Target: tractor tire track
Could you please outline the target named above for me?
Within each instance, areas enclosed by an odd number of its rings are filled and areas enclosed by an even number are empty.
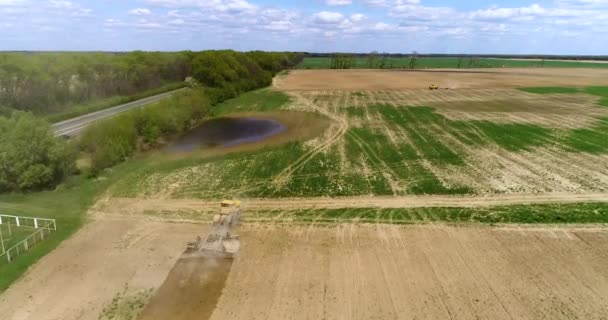
[[[300,158],[291,165],[287,167],[273,179],[273,184],[278,187],[284,185],[293,174],[302,167],[316,155],[326,150],[330,147],[346,134],[349,126],[347,119],[341,117],[324,109],[317,106],[299,93],[291,93],[292,96],[296,98],[299,102],[320,113],[326,116],[339,124],[338,131],[326,141],[307,152]]]

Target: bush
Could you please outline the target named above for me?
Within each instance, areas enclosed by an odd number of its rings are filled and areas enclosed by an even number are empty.
[[[56,186],[67,176],[75,171],[75,165],[76,153],[73,147],[66,142],[55,137],[48,123],[35,117],[31,113],[14,112],[10,118],[0,117],[0,192],[36,190]]]
[[[129,157],[135,152],[137,143],[137,132],[134,123],[134,117],[128,114],[116,117],[110,121],[102,121],[92,126],[86,130],[81,140],[81,144],[85,150],[92,154],[92,167],[93,174],[97,174],[101,170],[115,165],[123,161]]]

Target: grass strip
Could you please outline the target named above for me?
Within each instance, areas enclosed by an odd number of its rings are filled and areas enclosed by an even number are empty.
[[[500,206],[481,208],[455,208],[451,207],[439,208],[404,208],[386,209],[372,208],[338,209],[295,210],[289,213],[273,211],[265,212],[256,212],[256,218],[265,218],[270,220],[280,214],[291,221],[298,222],[333,223],[347,223],[355,221],[367,223],[410,224],[430,222],[497,224],[597,224],[608,223],[608,203],[576,203],[574,204],[551,204]]]

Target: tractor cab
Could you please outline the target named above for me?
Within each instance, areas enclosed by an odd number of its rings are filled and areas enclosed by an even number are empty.
[[[241,205],[241,201],[231,200],[223,200],[220,205],[220,212],[222,215],[226,215],[231,214],[239,210]]]

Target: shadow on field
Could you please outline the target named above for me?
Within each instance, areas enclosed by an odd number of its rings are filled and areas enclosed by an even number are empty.
[[[140,316],[139,320],[176,320],[209,319],[215,308],[227,280],[233,261],[220,256],[210,256],[190,255],[185,253],[176,264],[161,287],[150,301]]]

